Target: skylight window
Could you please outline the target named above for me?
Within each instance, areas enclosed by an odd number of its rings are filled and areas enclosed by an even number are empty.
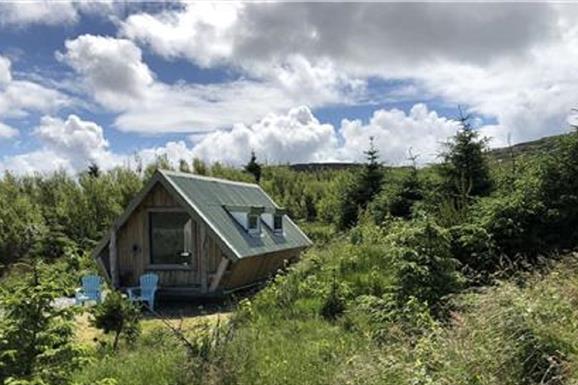
[[[257,214],[256,214],[251,213],[247,214],[247,229],[250,234],[255,235],[260,234],[260,216]]]
[[[279,214],[275,214],[274,216],[273,214],[273,231],[276,233],[283,233],[283,216]]]
[[[224,207],[227,211],[246,232],[253,236],[257,236],[261,235],[261,215],[264,211],[264,207],[252,206],[241,206],[225,205]]]

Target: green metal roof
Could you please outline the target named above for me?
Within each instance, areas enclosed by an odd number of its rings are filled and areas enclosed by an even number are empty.
[[[252,236],[234,219],[224,206],[263,207],[267,211],[278,208],[271,198],[257,185],[170,171],[159,170],[159,172],[181,196],[191,208],[199,214],[238,258],[242,258],[284,250],[310,246],[312,243],[308,238],[287,215],[283,215],[283,234],[276,235],[264,222],[261,227],[261,236]]]

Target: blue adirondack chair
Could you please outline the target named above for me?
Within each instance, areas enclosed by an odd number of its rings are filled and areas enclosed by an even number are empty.
[[[140,286],[127,289],[129,300],[135,302],[146,302],[151,311],[154,311],[154,307],[155,295],[159,279],[158,275],[153,273],[146,273],[148,274],[141,275],[139,280]]]
[[[81,278],[82,287],[76,290],[75,297],[75,302],[77,305],[81,305],[88,301],[94,300],[96,303],[100,303],[101,299],[101,277],[97,275],[88,275]]]

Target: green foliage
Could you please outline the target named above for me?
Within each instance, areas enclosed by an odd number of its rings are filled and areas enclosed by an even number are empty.
[[[257,161],[256,159],[257,159],[254,151],[252,151],[250,160],[244,168],[245,171],[250,174],[254,177],[256,183],[259,183],[261,178],[262,171],[261,166]]]
[[[449,234],[451,241],[451,254],[460,262],[463,267],[462,271],[467,275],[470,281],[478,284],[483,283],[490,283],[492,278],[492,274],[501,269],[505,268],[501,260],[501,255],[498,251],[492,236],[485,228],[477,224],[465,224],[451,227],[449,230]]]
[[[404,225],[396,232],[389,236],[390,241],[393,245],[392,252],[394,256],[396,269],[395,295],[398,304],[404,304],[414,299],[429,306],[437,314],[441,314],[445,296],[457,292],[463,285],[463,279],[458,271],[459,262],[452,255],[449,235],[447,231],[426,220],[417,222],[411,226]]]
[[[352,179],[345,189],[341,203],[338,227],[343,230],[351,227],[357,223],[359,212],[367,208],[368,205],[373,199],[382,189],[382,185],[384,178],[384,171],[379,159],[378,151],[374,146],[372,137],[369,148],[365,153],[366,157],[366,162],[362,170],[355,179]]]
[[[0,183],[0,265],[7,265],[16,261],[31,253],[45,235],[48,230],[40,208],[28,195],[23,193],[24,187],[17,179],[10,174],[6,174],[4,178]]]
[[[412,215],[416,204],[424,199],[423,187],[419,177],[417,168],[412,167],[408,173],[404,175],[400,181],[392,179],[388,180],[388,186],[373,200],[369,206],[369,210],[372,214],[375,223],[382,223],[388,216],[400,218],[409,219]]]
[[[106,334],[112,333],[114,336],[112,347],[116,351],[121,336],[129,343],[134,343],[140,332],[140,328],[139,321],[141,316],[140,311],[133,303],[122,297],[121,292],[113,291],[106,295],[104,301],[93,308],[91,312],[92,314],[91,325],[101,330]]]
[[[339,285],[335,276],[334,276],[332,284],[328,294],[324,300],[320,310],[320,314],[327,320],[334,320],[338,318],[345,310],[346,306],[345,298],[344,298]]]
[[[446,151],[442,154],[443,160],[443,165],[439,168],[443,182],[443,186],[446,193],[453,197],[475,196],[487,196],[490,192],[492,188],[492,183],[485,153],[487,152],[487,139],[479,139],[479,133],[470,126],[469,117],[460,117],[460,130],[446,144]]]
[[[73,369],[79,366],[83,353],[73,342],[73,312],[68,309],[58,309],[53,304],[54,300],[64,293],[51,271],[38,262],[29,267],[31,271],[20,275],[19,279],[0,287],[0,307],[2,314],[0,321],[0,379],[2,383],[39,384],[58,384],[65,383]]]
[[[94,358],[80,369],[73,373],[72,383],[78,385],[140,385],[144,384],[151,385],[176,385],[195,384],[194,379],[191,374],[189,358],[185,349],[171,334],[163,330],[154,330],[148,335],[142,336],[131,349],[122,349],[113,353],[109,351],[97,352]]]

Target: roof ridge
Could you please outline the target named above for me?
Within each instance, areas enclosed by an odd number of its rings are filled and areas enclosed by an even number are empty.
[[[253,187],[262,188],[258,184],[245,182],[235,181],[230,180],[221,178],[212,177],[190,173],[176,171],[163,169],[158,169],[157,171],[162,174],[166,176],[173,176],[184,177],[192,179],[196,179],[209,181],[213,181],[218,183],[239,185],[249,187]]]

